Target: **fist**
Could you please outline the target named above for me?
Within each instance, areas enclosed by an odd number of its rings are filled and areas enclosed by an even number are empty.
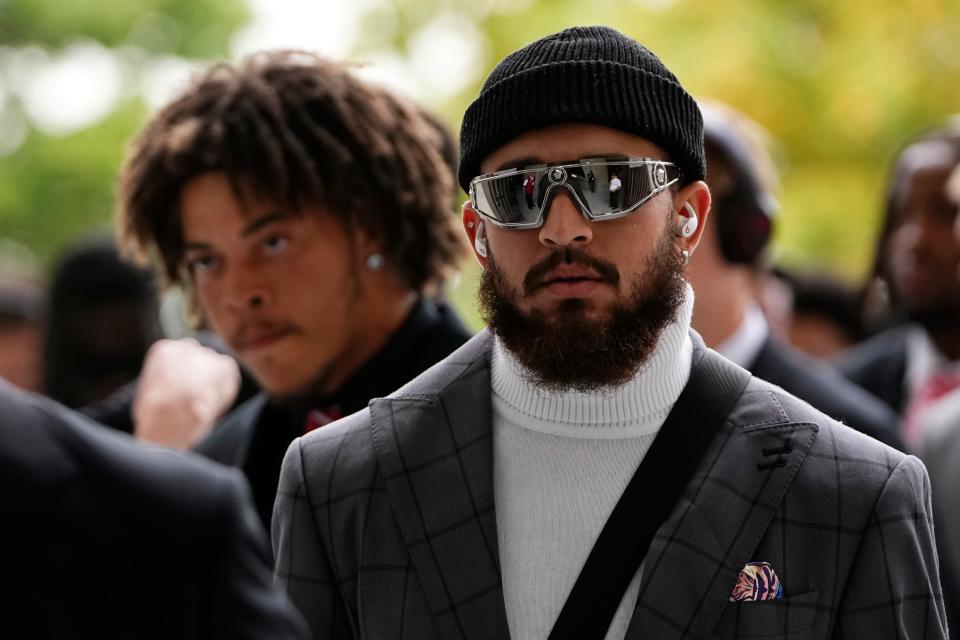
[[[176,340],[162,339],[153,344],[147,352],[138,383],[137,392],[132,409],[136,437],[144,441],[180,449],[189,448],[207,434],[218,419],[234,402],[241,384],[240,370],[234,359],[203,346],[191,338]]]

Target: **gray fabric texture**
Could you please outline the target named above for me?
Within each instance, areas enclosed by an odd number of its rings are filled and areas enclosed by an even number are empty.
[[[946,638],[946,625],[934,546],[929,483],[923,464],[838,423],[770,384],[752,379],[668,519],[660,528],[647,555],[638,601],[626,638]],[[388,398],[373,401],[368,409],[294,441],[285,457],[273,522],[276,578],[311,624],[315,638],[508,638],[500,576],[493,495],[489,356],[492,337],[484,331],[459,350]],[[741,569],[749,562],[769,562],[782,580],[784,599],[764,602],[731,603],[728,599]],[[698,335],[693,334],[695,363],[706,349]]]
[[[932,501],[936,527],[942,585],[944,589],[951,638],[960,638],[960,511],[957,507],[960,496],[960,392],[955,392],[942,400],[924,418],[925,425],[920,429],[924,440],[919,454],[928,468],[932,486]]]

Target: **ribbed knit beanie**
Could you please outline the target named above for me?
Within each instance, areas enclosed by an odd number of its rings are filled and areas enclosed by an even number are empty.
[[[603,125],[642,137],[662,147],[682,169],[684,182],[703,179],[706,173],[702,118],[697,104],[655,54],[634,40],[609,27],[574,27],[543,38],[507,56],[494,69],[483,85],[480,95],[468,108],[463,119],[460,136],[459,184],[467,192],[471,178],[479,175],[481,162],[490,153],[525,132],[561,123],[585,123]]]

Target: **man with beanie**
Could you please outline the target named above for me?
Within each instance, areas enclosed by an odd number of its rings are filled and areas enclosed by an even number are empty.
[[[699,108],[674,75],[646,48],[610,28],[573,28],[541,39],[508,56],[494,70],[462,121],[459,181],[471,196],[463,211],[464,228],[484,269],[479,299],[490,328],[390,397],[372,401],[369,408],[293,442],[284,461],[273,525],[277,578],[309,621],[315,638],[659,638],[845,636],[940,638],[946,635],[925,472],[921,463],[841,425],[710,351],[689,327],[694,294],[683,278],[684,263],[697,246],[710,206]],[[530,174],[536,182],[534,207],[526,207],[523,184]],[[609,196],[614,175],[621,183],[616,203]]]

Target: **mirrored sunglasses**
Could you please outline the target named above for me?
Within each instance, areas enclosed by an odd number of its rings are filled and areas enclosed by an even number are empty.
[[[557,188],[566,189],[589,220],[608,220],[625,216],[636,210],[651,198],[680,180],[681,174],[679,167],[672,163],[650,158],[588,158],[566,163],[531,165],[478,176],[471,181],[469,195],[472,207],[496,226],[514,229],[528,229],[542,226],[550,199]]]

